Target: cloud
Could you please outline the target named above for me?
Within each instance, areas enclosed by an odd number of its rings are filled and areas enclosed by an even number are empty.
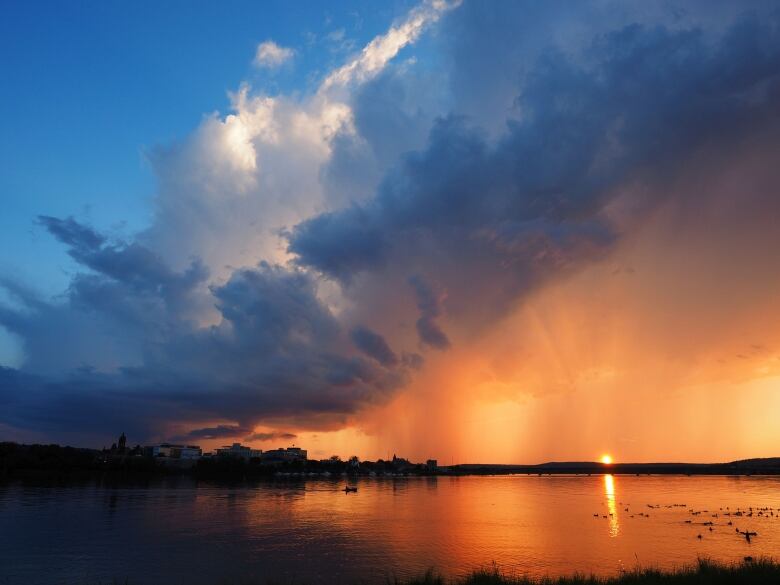
[[[309,415],[322,421],[340,419],[366,405],[382,403],[408,380],[407,364],[396,361],[376,364],[356,355],[341,324],[318,297],[316,280],[302,271],[262,263],[253,269],[236,270],[227,282],[209,288],[221,320],[215,325],[200,328],[185,317],[186,295],[168,295],[164,287],[175,274],[160,268],[156,259],[145,254],[132,254],[131,269],[111,269],[99,274],[77,277],[65,304],[27,303],[24,312],[0,311],[0,323],[21,335],[35,352],[36,373],[6,371],[0,391],[0,402],[12,405],[0,417],[6,423],[23,427],[31,424],[43,432],[62,433],[74,428],[107,432],[107,425],[116,425],[147,436],[155,432],[165,436],[170,424],[225,419],[236,423],[196,428],[183,436],[190,438],[216,438],[248,433],[257,423],[292,417],[301,422]],[[105,237],[73,239],[73,245],[90,244],[73,256],[88,266],[103,266],[93,258],[105,252]],[[51,328],[66,319],[82,323],[74,333],[87,336],[87,344],[62,344],[59,338],[50,342]],[[107,359],[94,368],[103,338],[93,333],[103,328],[133,346],[136,363],[128,362],[124,346],[103,348]],[[71,228],[68,233],[89,234],[90,228],[69,220],[51,223],[57,232],[62,225]],[[112,245],[108,253],[121,255],[125,247]]]
[[[335,212],[322,214],[296,225],[293,231],[287,234],[290,242],[288,251],[298,256],[300,262],[317,268],[326,274],[348,282],[354,274],[369,268],[379,266],[384,262],[388,246],[376,223],[376,218],[366,209],[355,204],[346,209]]]
[[[409,283],[414,290],[421,316],[416,322],[416,326],[421,342],[438,349],[447,349],[450,345],[449,340],[436,321],[443,313],[442,303],[446,297],[442,294],[436,294],[429,284],[419,275],[415,275],[409,278]]]
[[[605,210],[622,194],[622,186],[635,181],[660,194],[637,207],[637,215],[662,202],[663,180],[681,170],[687,153],[715,140],[728,140],[752,131],[758,122],[773,114],[772,94],[780,52],[774,26],[746,16],[714,41],[696,29],[672,30],[659,26],[628,25],[598,36],[575,57],[552,49],[541,55],[527,73],[517,104],[523,118],[510,120],[504,132],[494,140],[462,116],[442,117],[433,127],[426,148],[406,155],[385,176],[371,199],[307,219],[288,231],[289,249],[300,266],[312,268],[347,285],[356,280],[418,274],[442,284],[447,291],[450,314],[461,323],[488,323],[508,310],[521,297],[548,281],[608,255],[623,228]],[[396,290],[401,283],[385,283],[384,290]],[[481,57],[490,63],[490,52]]]
[[[339,42],[343,40],[345,36],[345,31],[344,27],[339,29],[336,29],[327,34],[326,37],[331,41],[335,42]]]
[[[237,425],[217,425],[217,426],[194,429],[181,436],[176,438],[177,440],[206,439],[231,438],[247,432],[247,430]]]
[[[326,92],[340,86],[346,86],[352,83],[362,83],[378,74],[390,60],[394,58],[402,48],[414,42],[426,28],[440,19],[443,14],[459,5],[459,1],[433,0],[427,0],[419,6],[410,11],[409,15],[400,23],[392,28],[385,34],[377,37],[364,47],[359,56],[331,73],[326,77],[321,86],[320,91]]]
[[[353,343],[362,351],[367,355],[373,358],[384,366],[396,366],[399,362],[398,356],[392,350],[384,338],[380,335],[364,327],[356,327],[350,333]]]
[[[245,435],[243,439],[246,442],[258,441],[285,440],[291,440],[297,438],[297,434],[281,431],[254,432],[239,425],[216,425],[216,426],[193,429],[189,431],[185,434],[174,437],[173,440],[185,441],[196,440],[233,439]]]
[[[296,434],[288,432],[255,432],[246,437],[244,440],[248,442],[253,441],[259,441],[261,442],[275,440],[292,440],[297,438]]]
[[[165,265],[161,258],[149,249],[135,242],[119,242],[109,243],[106,238],[92,229],[79,223],[72,218],[60,219],[47,216],[40,216],[39,221],[51,234],[68,247],[68,254],[78,263],[117,282],[137,290],[155,290],[165,299],[183,294],[199,284],[206,281],[209,275],[208,269],[198,260],[193,260],[185,272],[179,275]]]
[[[257,48],[254,60],[255,67],[273,69],[280,66],[294,57],[295,52],[293,49],[280,46],[270,39],[259,44]]]

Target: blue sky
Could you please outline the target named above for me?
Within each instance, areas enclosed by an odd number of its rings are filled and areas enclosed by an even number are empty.
[[[183,139],[206,113],[229,110],[227,95],[244,80],[269,93],[307,91],[327,71],[384,29],[409,8],[410,2],[383,2],[369,6],[361,2],[139,2],[32,2],[9,4],[0,23],[0,64],[4,89],[0,94],[3,115],[0,150],[4,168],[0,181],[4,212],[0,218],[0,246],[13,252],[0,258],[3,271],[13,270],[50,295],[61,291],[69,281],[63,270],[72,267],[61,247],[33,224],[38,214],[76,215],[105,228],[119,227],[131,233],[148,224],[155,179],[143,157],[146,148]],[[276,71],[257,70],[252,64],[256,46],[267,38],[296,50],[295,62]]]
[[[17,276],[46,295],[57,295],[67,287],[74,265],[61,246],[34,224],[38,215],[76,216],[102,227],[132,234],[149,224],[155,181],[145,157],[145,149],[183,139],[207,113],[229,110],[227,91],[235,91],[241,82],[248,82],[269,93],[304,91],[314,86],[322,75],[383,30],[412,4],[398,0],[370,6],[358,1],[322,2],[121,2],[18,2],[9,7],[0,21],[0,65],[5,89],[0,94],[0,107],[5,113],[0,134],[0,154],[4,168],[0,178],[0,195],[5,209],[0,216],[0,248],[9,251],[0,257],[0,270]],[[268,39],[296,50],[295,62],[274,71],[258,69],[252,63],[257,44]],[[7,332],[0,330],[0,361],[16,363],[20,358],[18,344],[10,340]]]

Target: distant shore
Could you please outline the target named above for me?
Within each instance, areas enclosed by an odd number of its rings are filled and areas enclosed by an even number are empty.
[[[735,564],[720,563],[708,560],[701,560],[695,565],[688,566],[672,571],[664,571],[653,569],[643,569],[633,570],[614,577],[601,577],[578,575],[567,577],[537,579],[521,576],[506,575],[494,570],[478,570],[463,578],[455,579],[446,579],[432,572],[422,577],[405,582],[405,585],[661,585],[767,585],[771,583],[780,583],[780,564],[770,559],[757,559]]]
[[[543,475],[566,474],[564,475],[601,474],[607,473],[618,474],[651,475],[780,475],[780,458],[760,458],[721,463],[690,463],[678,462],[634,463],[614,463],[609,465],[597,462],[553,462],[534,465],[480,464],[463,464],[449,467],[451,473],[465,475],[533,474]]]
[[[231,480],[325,478],[348,480],[364,477],[457,476],[482,475],[600,475],[606,473],[628,475],[780,475],[780,458],[749,459],[724,463],[619,463],[607,464],[596,462],[553,462],[534,465],[484,464],[466,464],[432,467],[425,464],[411,463],[404,459],[352,462],[338,459],[297,461],[268,464],[260,460],[228,457],[203,457],[197,460],[179,460],[167,458],[156,458],[130,453],[119,454],[110,451],[48,445],[26,445],[0,441],[0,479],[25,478],[87,478],[96,476],[139,477],[162,475],[188,475],[204,479]]]

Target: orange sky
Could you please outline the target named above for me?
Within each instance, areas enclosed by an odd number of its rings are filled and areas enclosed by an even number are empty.
[[[637,224],[617,210],[638,196],[630,191],[609,210],[632,231],[608,257],[538,290],[495,325],[470,338],[450,322],[454,348],[442,353],[428,354],[425,368],[390,404],[353,415],[348,428],[332,432],[301,432],[297,442],[316,456],[357,454],[370,459],[399,453],[417,460],[436,457],[441,462],[539,462],[551,460],[595,460],[608,451],[619,461],[718,461],[780,454],[780,332],[778,218],[771,213],[761,215],[776,179],[776,151],[757,138],[733,153],[702,153],[682,176],[671,182],[668,203]],[[711,199],[709,207],[688,206],[703,189]]]

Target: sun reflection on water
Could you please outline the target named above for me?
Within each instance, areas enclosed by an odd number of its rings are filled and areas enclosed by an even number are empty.
[[[605,494],[606,494],[609,516],[609,524],[610,536],[613,537],[617,536],[619,532],[619,524],[617,507],[615,497],[615,483],[613,475],[607,473],[604,477]]]

